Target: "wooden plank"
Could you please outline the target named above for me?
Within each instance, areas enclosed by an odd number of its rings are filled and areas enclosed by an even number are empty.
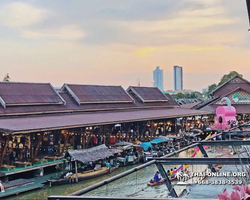
[[[10,188],[24,185],[32,183],[34,183],[34,180],[26,179],[15,179],[17,180],[10,181],[6,183],[3,183],[5,190]]]

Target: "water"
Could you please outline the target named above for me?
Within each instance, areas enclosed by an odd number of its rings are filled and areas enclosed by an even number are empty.
[[[92,196],[121,197],[153,197],[151,198],[167,197],[168,191],[166,185],[161,185],[153,187],[148,187],[147,184],[157,170],[155,164],[127,176],[117,180],[104,186],[85,194],[85,196]],[[135,166],[131,166],[123,167],[119,168],[111,174],[106,175],[93,179],[80,182],[76,184],[58,186],[50,187],[52,188],[47,187],[44,189],[38,190],[31,192],[8,198],[8,200],[31,200],[29,199],[38,200],[46,200],[48,196],[53,195],[67,195],[76,191],[94,184],[118,174],[135,167]],[[189,169],[190,171],[201,172],[208,167],[205,165],[190,165]],[[178,157],[191,157],[194,149],[190,149],[175,156]],[[222,150],[218,149],[215,153],[208,153],[209,157],[214,157],[218,155],[218,154],[222,154]],[[184,186],[176,186],[175,188],[178,194],[184,189]],[[166,165],[165,168],[166,170],[179,166],[172,166]],[[224,149],[224,154],[228,152],[228,148]],[[196,156],[201,158],[201,153]]]

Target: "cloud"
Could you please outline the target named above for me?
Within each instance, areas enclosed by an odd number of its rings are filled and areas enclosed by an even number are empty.
[[[78,40],[84,37],[85,37],[85,33],[81,30],[79,26],[75,25],[69,25],[54,29],[48,30],[34,31],[26,30],[22,30],[22,34],[21,37],[33,39],[50,38],[52,38],[62,40]]]
[[[30,5],[25,3],[19,2],[14,2],[3,7],[0,13],[0,19],[3,24],[7,26],[14,27],[27,27],[40,22],[44,20],[47,16],[49,12],[48,11],[44,9],[40,9],[33,7]]]
[[[163,51],[176,52],[180,52],[197,51],[219,51],[225,49],[225,47],[223,46],[204,46],[186,45],[181,44],[177,45],[171,45],[164,47],[147,47],[139,50],[135,52],[135,55],[138,56],[146,56],[156,51]]]

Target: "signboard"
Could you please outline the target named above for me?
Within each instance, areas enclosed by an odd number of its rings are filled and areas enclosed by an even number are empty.
[[[239,93],[235,93],[233,96],[233,101],[237,103],[249,103],[250,102],[250,98],[248,97],[244,97],[240,94]]]

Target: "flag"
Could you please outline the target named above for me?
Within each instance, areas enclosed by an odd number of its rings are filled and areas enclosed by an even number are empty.
[[[180,167],[175,170],[173,170],[173,173],[177,173],[177,171],[182,170],[183,170],[183,163]]]

